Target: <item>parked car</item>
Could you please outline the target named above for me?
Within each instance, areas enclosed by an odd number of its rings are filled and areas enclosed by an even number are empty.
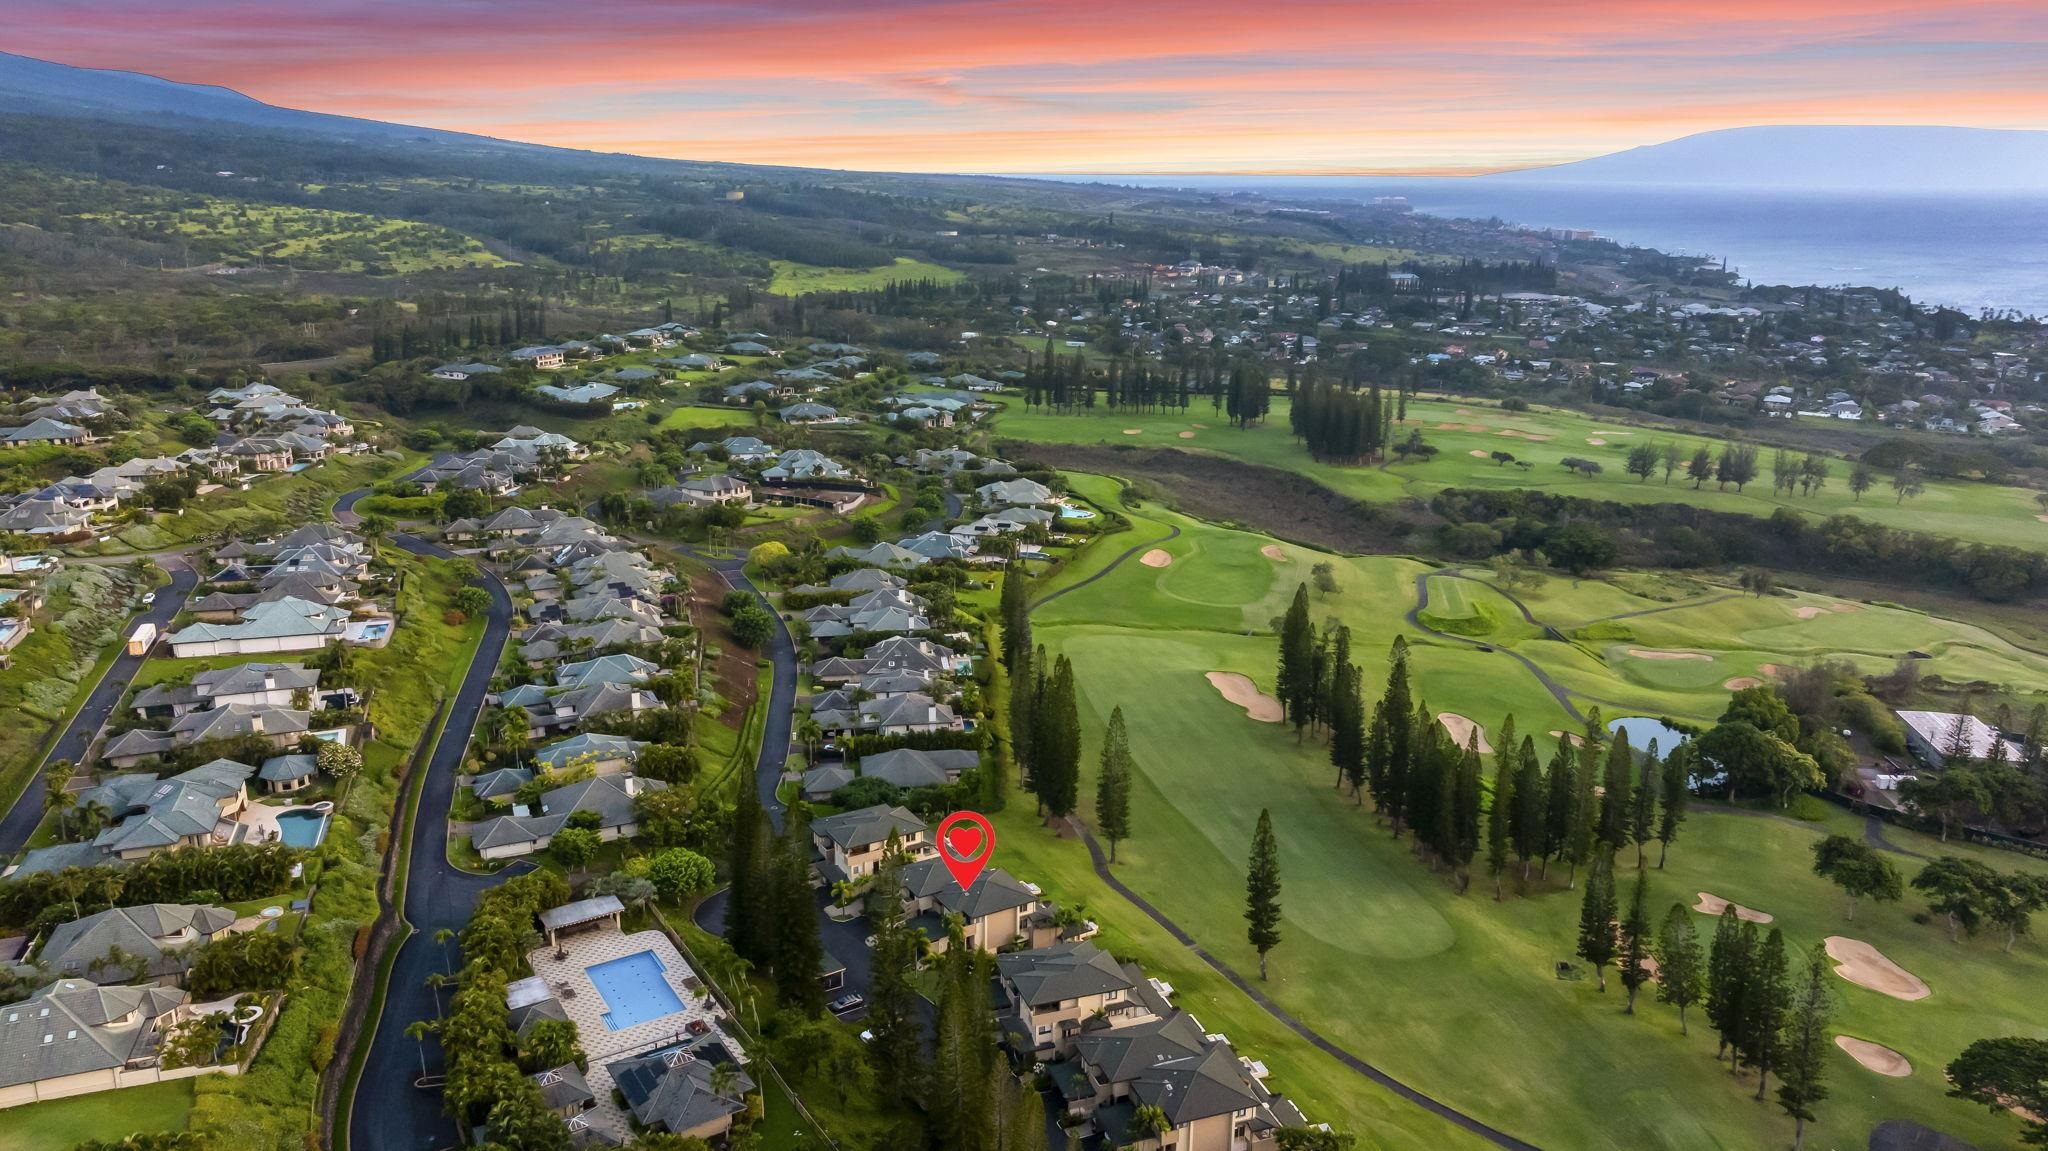
[[[857,993],[850,993],[830,1002],[829,1008],[834,1015],[842,1015],[850,1012],[864,1005],[864,997]]]
[[[141,597],[140,602],[145,606],[152,605],[156,599],[156,593],[153,591],[147,591]]]

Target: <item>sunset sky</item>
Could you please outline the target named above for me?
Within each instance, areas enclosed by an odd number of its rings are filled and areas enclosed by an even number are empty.
[[[2048,128],[2048,2],[1901,3],[1890,0],[1519,0],[1298,2],[1294,0],[931,0],[738,2],[734,0],[108,0],[8,0],[6,50],[76,65],[137,70],[179,81],[225,85],[271,103],[566,146],[699,159],[891,170],[1067,173],[1476,171],[1554,163],[1715,128],[1768,123],[1869,123]]]

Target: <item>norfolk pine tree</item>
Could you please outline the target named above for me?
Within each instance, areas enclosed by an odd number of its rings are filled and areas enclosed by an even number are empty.
[[[1566,853],[1572,867],[1568,880],[1568,888],[1576,885],[1578,868],[1593,864],[1600,840],[1600,801],[1595,789],[1601,780],[1597,733],[1597,709],[1586,725],[1586,732],[1577,748],[1571,821]]]
[[[1282,621],[1276,678],[1276,694],[1288,718],[1293,721],[1298,739],[1307,720],[1315,687],[1313,663],[1316,638],[1311,621],[1307,584],[1298,584],[1295,595]]]
[[[1481,835],[1481,796],[1483,767],[1478,745],[1479,732],[1475,726],[1463,755],[1456,760],[1446,800],[1450,818],[1451,834],[1447,847],[1462,896],[1469,887],[1470,866],[1476,855]]]
[[[1550,762],[1546,784],[1546,793],[1541,877],[1546,878],[1550,859],[1569,854],[1576,797],[1576,761],[1568,741],[1560,739],[1559,745]]]
[[[1657,942],[1656,957],[1659,967],[1657,979],[1659,1001],[1678,1008],[1682,1035],[1689,1034],[1686,1008],[1702,999],[1706,988],[1705,958],[1692,921],[1692,913],[1681,903],[1674,903],[1664,919]]]
[[[1692,754],[1691,745],[1688,741],[1671,750],[1662,765],[1660,785],[1662,805],[1657,835],[1660,845],[1659,869],[1664,869],[1670,844],[1675,840],[1685,819],[1690,794],[1689,781]]]
[[[1741,920],[1731,904],[1719,916],[1707,964],[1706,1013],[1718,1036],[1717,1060],[1723,1057],[1736,1042],[1741,1029],[1744,1006],[1756,960],[1756,940],[1754,926]]]
[[[1405,807],[1414,750],[1414,726],[1413,702],[1408,682],[1407,645],[1402,637],[1393,640],[1389,678],[1381,700],[1380,713],[1386,728],[1388,755],[1383,796],[1375,789],[1376,804],[1381,804],[1391,818],[1393,835],[1398,839],[1404,827]]]
[[[1657,742],[1652,739],[1640,764],[1640,772],[1632,800],[1629,835],[1636,848],[1636,865],[1639,870],[1645,867],[1644,847],[1654,837],[1658,778],[1655,773],[1659,765]]]
[[[1262,809],[1255,830],[1248,867],[1246,916],[1248,923],[1248,940],[1259,955],[1261,981],[1267,980],[1267,955],[1281,941],[1280,924],[1281,909],[1279,900],[1281,888],[1277,850],[1269,810]]]
[[[1603,789],[1599,799],[1598,840],[1611,853],[1615,853],[1628,846],[1630,839],[1631,798],[1635,773],[1635,762],[1625,727],[1614,731],[1610,738],[1601,779]]]
[[[1605,856],[1594,861],[1588,872],[1587,883],[1583,893],[1578,937],[1577,954],[1595,967],[1601,993],[1606,990],[1604,968],[1616,958],[1616,901],[1613,886],[1611,863]]]
[[[1742,1041],[1738,1048],[1741,1064],[1757,1070],[1759,1077],[1756,1099],[1764,1100],[1769,1073],[1779,1066],[1780,1038],[1790,1011],[1792,989],[1788,980],[1786,949],[1782,931],[1774,926],[1756,953],[1756,960],[1743,1006],[1744,1010],[1741,1031]]]
[[[1520,746],[1510,825],[1510,834],[1515,853],[1521,865],[1521,880],[1525,890],[1528,880],[1531,859],[1542,853],[1546,786],[1541,763],[1531,736],[1524,736]]]
[[[1130,802],[1133,766],[1122,708],[1118,706],[1112,710],[1101,754],[1096,801],[1096,818],[1099,832],[1110,842],[1110,862],[1117,862],[1117,846],[1130,832]]]
[[[1778,1042],[1780,1085],[1777,1092],[1780,1106],[1795,1122],[1794,1151],[1803,1149],[1804,1126],[1815,1119],[1812,1106],[1828,1096],[1825,1080],[1829,1043],[1827,1030],[1835,1006],[1824,954],[1818,947],[1809,954],[1808,962],[1791,989],[1788,1010]]]
[[[1621,923],[1620,977],[1628,993],[1624,1013],[1633,1014],[1637,992],[1651,977],[1643,962],[1650,957],[1654,943],[1648,909],[1648,877],[1644,869],[1638,868],[1628,912]]]
[[[1367,774],[1368,733],[1365,726],[1364,707],[1360,692],[1360,670],[1346,661],[1334,668],[1336,683],[1329,747],[1330,758],[1338,774],[1339,786],[1347,780],[1351,785],[1356,799],[1361,803]]]
[[[1514,730],[1513,716],[1509,715],[1502,724],[1502,750],[1497,754],[1492,795],[1488,811],[1487,832],[1487,866],[1494,880],[1496,902],[1503,899],[1503,876],[1509,861],[1513,843],[1513,825],[1517,817],[1516,787],[1519,779],[1520,757],[1518,746],[1511,740]]]

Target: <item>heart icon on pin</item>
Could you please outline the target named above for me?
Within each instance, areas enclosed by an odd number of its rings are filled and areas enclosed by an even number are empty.
[[[970,888],[992,858],[995,839],[993,829],[986,818],[976,812],[960,811],[950,814],[940,825],[936,836],[939,857],[964,891]]]

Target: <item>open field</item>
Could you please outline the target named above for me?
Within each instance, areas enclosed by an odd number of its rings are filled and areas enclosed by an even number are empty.
[[[1208,672],[1238,673],[1271,690],[1275,641],[1261,632],[1317,558],[1337,564],[1339,592],[1312,598],[1314,613],[1349,623],[1370,695],[1381,690],[1387,642],[1408,635],[1420,698],[1496,730],[1508,712],[1524,734],[1577,724],[1515,654],[1525,654],[1565,686],[1577,705],[1599,698],[1608,716],[1639,713],[1711,720],[1728,697],[1722,678],[1824,654],[1869,660],[1900,643],[1926,643],[1937,667],[2003,672],[2031,691],[2048,686],[2048,663],[1963,623],[1877,606],[1799,616],[1834,599],[1732,597],[1728,589],[1625,577],[1615,583],[1554,581],[1525,598],[1537,618],[1579,628],[1631,610],[1673,609],[1620,621],[1634,636],[1585,642],[1486,636],[1508,650],[1490,652],[1415,632],[1403,620],[1425,565],[1394,557],[1325,557],[1291,544],[1278,564],[1261,551],[1275,541],[1144,508],[1129,531],[1090,550],[1111,554],[1180,526],[1165,570],[1129,563],[1035,613],[1036,637],[1076,663],[1085,738],[1082,808],[1088,810],[1098,738],[1112,706],[1123,706],[1138,764],[1133,838],[1122,844],[1118,876],[1241,974],[1257,972],[1240,913],[1244,858],[1258,810],[1269,807],[1280,835],[1285,940],[1275,952],[1269,995],[1327,1037],[1444,1101],[1544,1147],[1761,1147],[1789,1140],[1790,1125],[1772,1104],[1753,1104],[1754,1078],[1728,1075],[1699,1016],[1685,1039],[1671,1010],[1646,1001],[1633,1019],[1620,1014],[1620,987],[1555,980],[1551,965],[1573,955],[1578,903],[1557,868],[1527,896],[1496,903],[1482,874],[1463,897],[1336,788],[1321,740],[1251,720],[1207,682]],[[1985,1147],[2009,1145],[2017,1125],[1945,1097],[1937,1070],[1976,1037],[2048,1032],[2032,988],[2048,975],[2048,959],[2030,942],[2006,956],[1989,936],[1951,945],[1938,927],[1913,923],[1917,899],[1844,917],[1838,892],[1810,874],[1810,845],[1826,832],[1861,833],[1861,820],[1831,809],[1814,824],[1698,805],[1663,871],[1650,870],[1655,914],[1704,890],[1771,914],[1802,952],[1834,934],[1865,941],[1933,988],[1930,998],[1912,1003],[1842,982],[1835,1030],[1899,1051],[1917,1071],[1904,1079],[1878,1076],[1835,1049],[1817,1135],[1823,1146],[1855,1147],[1881,1119],[1914,1118]],[[1013,867],[1048,884],[1048,895],[1083,902],[1108,930],[1107,946],[1134,952],[1180,987],[1189,1008],[1275,1069],[1275,1085],[1299,1096],[1311,1115],[1348,1124],[1379,1146],[1417,1146],[1414,1109],[1388,1111],[1382,1095],[1258,1013],[1093,876],[1081,844],[1050,838],[1020,801],[997,820]],[[1966,848],[2001,869],[2048,870],[2046,862]],[[1892,843],[1929,856],[1948,849],[1910,832],[1888,831]],[[1460,602],[1467,607],[1500,591],[1468,580]],[[1703,653],[1711,659],[1645,658],[1630,651]],[[1909,879],[1921,862],[1893,857]]]
[[[1643,442],[1679,444],[1686,456],[1703,443],[1718,452],[1719,441],[1608,421],[1556,408],[1512,413],[1474,401],[1411,400],[1404,429],[1418,429],[1439,452],[1428,461],[1377,466],[1323,464],[1312,459],[1289,433],[1287,398],[1275,396],[1266,423],[1249,429],[1234,429],[1200,396],[1183,412],[1141,414],[1100,408],[1067,416],[1028,412],[1014,395],[991,424],[998,437],[1053,443],[1129,445],[1216,453],[1297,472],[1347,496],[1376,501],[1429,496],[1447,487],[1482,489],[1524,488],[1624,503],[1685,502],[1720,511],[1767,517],[1783,506],[1815,518],[1847,513],[1891,527],[1929,532],[1977,541],[2048,550],[2048,533],[2030,489],[1955,481],[1926,481],[1924,494],[1899,504],[1887,473],[1878,473],[1873,488],[1858,501],[1847,488],[1851,463],[1835,458],[1825,487],[1809,496],[1773,494],[1770,484],[1771,448],[1760,448],[1760,479],[1740,491],[1707,483],[1697,491],[1680,468],[1667,484],[1660,471],[1647,481],[1627,474],[1624,463],[1630,447]],[[1559,464],[1567,455],[1598,461],[1604,471],[1589,478]],[[1527,469],[1471,455],[1503,450],[1533,465]]]
[[[882,288],[893,282],[930,280],[946,285],[964,279],[963,273],[945,266],[898,256],[893,263],[869,268],[824,268],[782,260],[771,261],[775,274],[767,289],[773,294],[792,296],[815,292],[848,291],[864,291]]]

